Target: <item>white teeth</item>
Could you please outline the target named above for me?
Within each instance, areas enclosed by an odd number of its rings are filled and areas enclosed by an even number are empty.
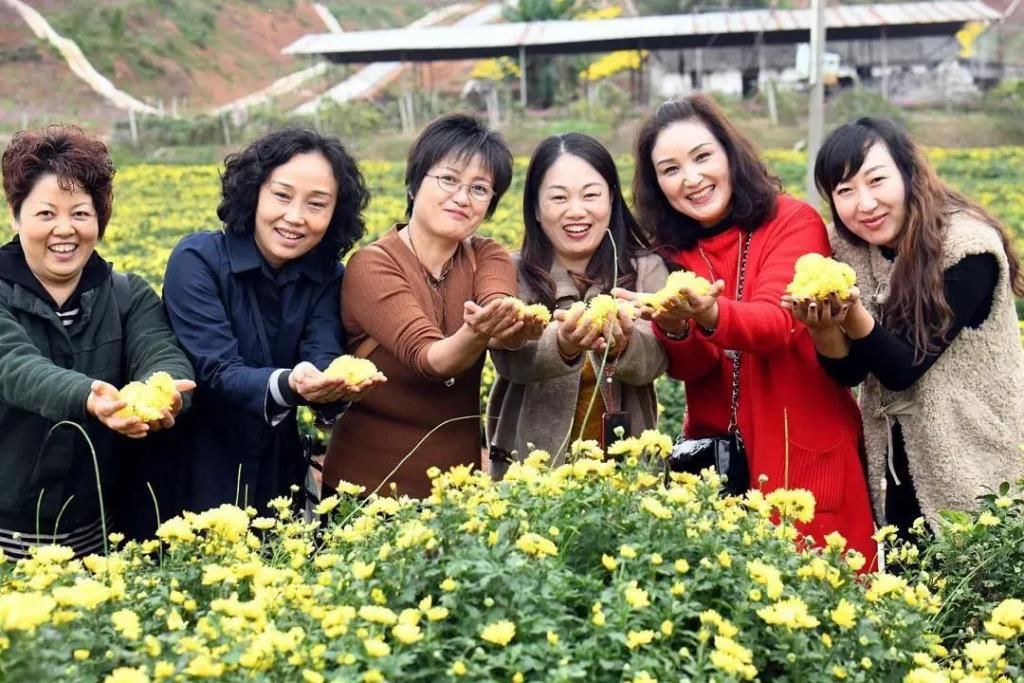
[[[57,253],[70,253],[77,249],[77,245],[64,243],[66,244],[60,244],[52,245],[48,247],[50,251]]]
[[[710,186],[707,188],[699,192],[688,195],[688,199],[695,201],[699,201],[708,197],[714,190],[714,186]]]
[[[565,231],[571,234],[581,234],[589,230],[590,226],[588,225],[567,225],[562,227]]]
[[[278,233],[287,239],[291,239],[293,240],[301,238],[302,236],[301,234],[292,232],[278,228],[280,229],[277,229]]]

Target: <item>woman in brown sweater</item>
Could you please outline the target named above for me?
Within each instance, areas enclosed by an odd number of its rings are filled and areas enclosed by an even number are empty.
[[[362,403],[354,404],[335,425],[326,458],[324,481],[329,488],[344,480],[386,493],[393,482],[399,493],[423,498],[431,492],[427,469],[480,463],[479,387],[485,352],[489,345],[515,347],[539,332],[518,321],[514,307],[502,299],[516,293],[516,275],[508,253],[492,240],[474,235],[481,222],[492,214],[511,181],[513,157],[503,139],[470,116],[448,114],[425,127],[408,154],[405,180],[408,195],[407,224],[397,224],[373,244],[352,255],[342,285],[342,315],[351,353],[370,358],[389,380]]]

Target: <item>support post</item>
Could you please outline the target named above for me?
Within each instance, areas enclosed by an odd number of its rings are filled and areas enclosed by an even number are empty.
[[[812,80],[810,91],[808,125],[807,156],[806,200],[814,206],[818,206],[817,193],[814,181],[814,163],[823,138],[824,118],[824,86],[822,69],[825,49],[825,0],[812,0],[812,15],[810,73]]]
[[[525,111],[527,104],[527,76],[526,53],[525,46],[521,45],[519,48],[520,94],[520,104]]]

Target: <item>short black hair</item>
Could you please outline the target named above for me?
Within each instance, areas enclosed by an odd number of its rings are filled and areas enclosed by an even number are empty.
[[[287,128],[263,136],[248,145],[243,151],[225,157],[225,167],[221,176],[222,198],[216,212],[226,231],[238,234],[251,234],[255,229],[255,218],[260,190],[275,168],[286,163],[297,154],[320,153],[331,166],[338,190],[335,208],[326,232],[316,250],[326,257],[337,260],[350,250],[365,234],[365,222],[362,214],[370,201],[370,194],[358,165],[337,137],[324,135],[310,129],[298,128]]]
[[[413,198],[418,192],[423,179],[433,166],[439,162],[451,158],[460,162],[467,162],[478,153],[481,157],[483,164],[491,173],[494,193],[486,213],[488,218],[492,215],[500,200],[511,184],[513,161],[510,149],[502,136],[486,127],[480,120],[465,114],[447,114],[436,119],[426,126],[410,148],[407,158],[405,180],[407,195],[407,217],[412,216]]]

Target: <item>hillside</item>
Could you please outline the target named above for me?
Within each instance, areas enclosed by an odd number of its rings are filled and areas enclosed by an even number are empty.
[[[280,54],[281,49],[305,33],[324,31],[324,25],[308,0],[26,0],[63,35],[75,41],[93,65],[121,89],[142,100],[193,112],[203,111],[265,87],[275,79],[308,66],[308,62]],[[65,119],[92,123],[124,118],[69,72],[61,59],[49,46],[35,38],[15,11],[0,2],[0,111],[0,126],[7,128],[29,121]],[[325,2],[347,30],[404,25],[445,2],[441,0],[376,0],[372,3],[355,3],[345,0]]]

